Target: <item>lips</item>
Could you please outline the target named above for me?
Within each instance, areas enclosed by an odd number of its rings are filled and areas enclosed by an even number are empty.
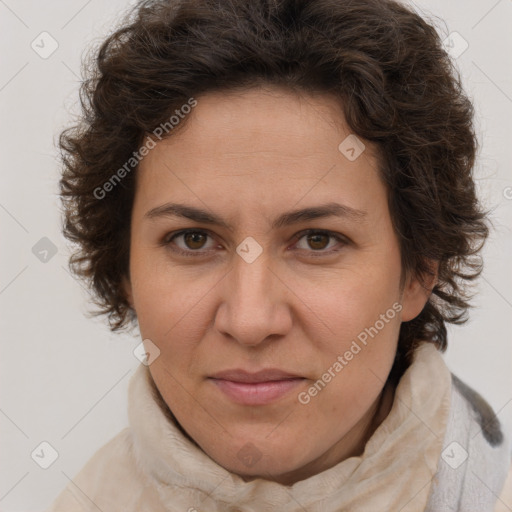
[[[240,369],[235,369],[219,372],[210,377],[218,390],[233,402],[244,405],[265,405],[276,401],[290,392],[304,381],[304,378],[294,374],[277,369],[266,369],[255,373],[251,373]]]
[[[301,376],[277,369],[266,369],[253,373],[240,369],[233,369],[219,372],[211,376],[211,378],[233,381],[233,382],[254,383],[258,383],[284,380],[302,378]]]

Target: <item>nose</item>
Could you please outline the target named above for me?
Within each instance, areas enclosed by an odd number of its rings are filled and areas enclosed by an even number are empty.
[[[269,339],[275,339],[284,336],[292,328],[292,319],[291,306],[289,302],[290,292],[284,283],[283,276],[279,276],[278,271],[272,269],[271,263],[264,253],[250,264],[239,256],[235,255],[232,269],[223,281],[221,289],[222,298],[215,316],[215,328],[224,335],[236,340],[238,343],[249,346],[256,346]]]

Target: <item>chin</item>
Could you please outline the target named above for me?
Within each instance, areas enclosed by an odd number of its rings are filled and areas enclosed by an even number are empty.
[[[285,445],[282,438],[276,439],[271,442],[264,437],[260,440],[232,442],[229,452],[221,447],[217,448],[223,456],[217,457],[213,454],[209,455],[216,460],[216,462],[227,470],[238,475],[247,481],[257,478],[261,478],[278,482],[282,479],[286,479],[286,475],[293,473],[299,468],[307,464],[305,449],[297,450],[299,443],[293,442]],[[289,440],[294,439],[290,435]]]

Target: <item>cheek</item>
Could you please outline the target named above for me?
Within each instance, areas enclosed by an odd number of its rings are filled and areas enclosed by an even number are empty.
[[[190,291],[188,286],[174,280],[168,281],[161,279],[154,281],[146,279],[142,285],[134,289],[134,304],[137,314],[140,330],[143,337],[152,339],[163,348],[176,340],[182,345],[189,346],[199,334],[205,321],[206,290],[197,281]]]
[[[329,334],[321,337],[317,347],[323,361],[323,373],[322,380],[334,383],[331,388],[343,388],[343,394],[357,396],[366,388],[369,378],[378,388],[380,379],[384,383],[393,363],[401,324],[400,317],[401,305],[395,296],[384,292],[377,301],[373,295],[366,301],[359,295],[351,300],[348,296],[338,297],[345,300],[340,301],[338,306],[326,303],[324,309],[324,317],[328,316]]]
[[[316,283],[303,283],[304,296],[308,298],[309,311],[317,312],[322,322],[315,320],[316,316],[310,312],[308,325],[323,325],[320,336],[312,328],[309,337],[316,340],[316,350],[322,361],[322,373],[317,406],[325,413],[338,408],[342,414],[353,415],[353,420],[372,403],[384,385],[394,360],[401,322],[401,310],[399,286],[400,268],[398,253],[391,257],[389,252],[387,258],[377,258],[358,269],[351,269],[338,273],[336,279],[325,279],[322,288]]]
[[[165,256],[165,252],[161,248],[147,247],[136,240],[132,240],[130,264],[130,275],[132,287],[134,305],[141,329],[150,329],[154,334],[158,333],[160,336],[173,326],[182,315],[190,308],[189,303],[193,301],[196,295],[201,292],[200,282],[191,283],[187,276],[187,269],[180,271],[170,265]]]
[[[387,336],[397,335],[400,321],[399,308],[400,291],[399,287],[400,271],[399,264],[393,266],[387,262],[378,260],[374,263],[362,266],[358,269],[353,267],[322,276],[322,279],[302,280],[299,288],[302,296],[309,307],[309,325],[318,324],[322,330],[320,339],[331,340],[336,339],[338,344],[337,348],[342,349],[345,344],[378,322],[377,329],[384,331]],[[381,315],[385,315],[385,326],[382,325]]]
[[[382,293],[379,301],[363,300],[362,295],[356,295],[357,299],[348,300],[349,295],[343,296],[345,303],[338,307],[330,305],[331,310],[323,309],[330,317],[330,335],[323,338],[317,346],[318,354],[322,361],[321,373],[300,398],[302,404],[306,403],[304,411],[310,421],[318,424],[319,429],[324,423],[326,418],[335,419],[341,430],[353,426],[368,411],[382,390],[391,369],[395,356],[400,325],[400,304],[393,301],[391,294]]]
[[[219,278],[205,272],[199,279],[192,269],[183,268],[179,269],[171,267],[168,262],[152,257],[139,249],[135,251],[131,264],[132,289],[134,305],[142,338],[151,340],[160,350],[160,356],[152,367],[156,371],[158,366],[163,365],[169,370],[187,372],[193,362],[196,348],[203,336],[211,313],[207,311],[209,295]]]

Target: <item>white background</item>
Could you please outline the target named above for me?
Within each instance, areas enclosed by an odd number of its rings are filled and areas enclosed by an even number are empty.
[[[140,340],[128,335],[111,334],[102,319],[90,320],[85,314],[88,308],[86,293],[67,271],[68,245],[60,233],[60,216],[57,184],[60,172],[56,149],[57,133],[72,122],[71,113],[77,109],[81,54],[109,33],[120,12],[130,4],[125,0],[103,2],[99,0],[46,1],[0,0],[0,35],[2,59],[0,69],[0,142],[1,156],[0,225],[1,230],[0,291],[2,357],[0,361],[0,426],[1,432],[0,511],[42,511],[100,446],[127,425],[126,406],[127,383],[139,363],[131,353]],[[492,208],[495,228],[485,250],[486,268],[469,324],[450,329],[450,346],[445,358],[452,370],[487,398],[509,430],[512,425],[512,355],[511,332],[512,304],[512,137],[512,0],[426,0],[414,3],[421,12],[434,14],[447,22],[438,26],[444,37],[456,30],[470,45],[457,60],[467,90],[476,105],[478,130],[481,146],[477,170],[479,190],[485,205]],[[30,455],[43,440],[48,442],[58,451],[58,459],[46,470],[39,468]],[[58,48],[47,60],[40,57],[30,45],[45,30],[58,42]],[[42,238],[48,236],[59,252],[44,264],[32,253],[32,248]]]

